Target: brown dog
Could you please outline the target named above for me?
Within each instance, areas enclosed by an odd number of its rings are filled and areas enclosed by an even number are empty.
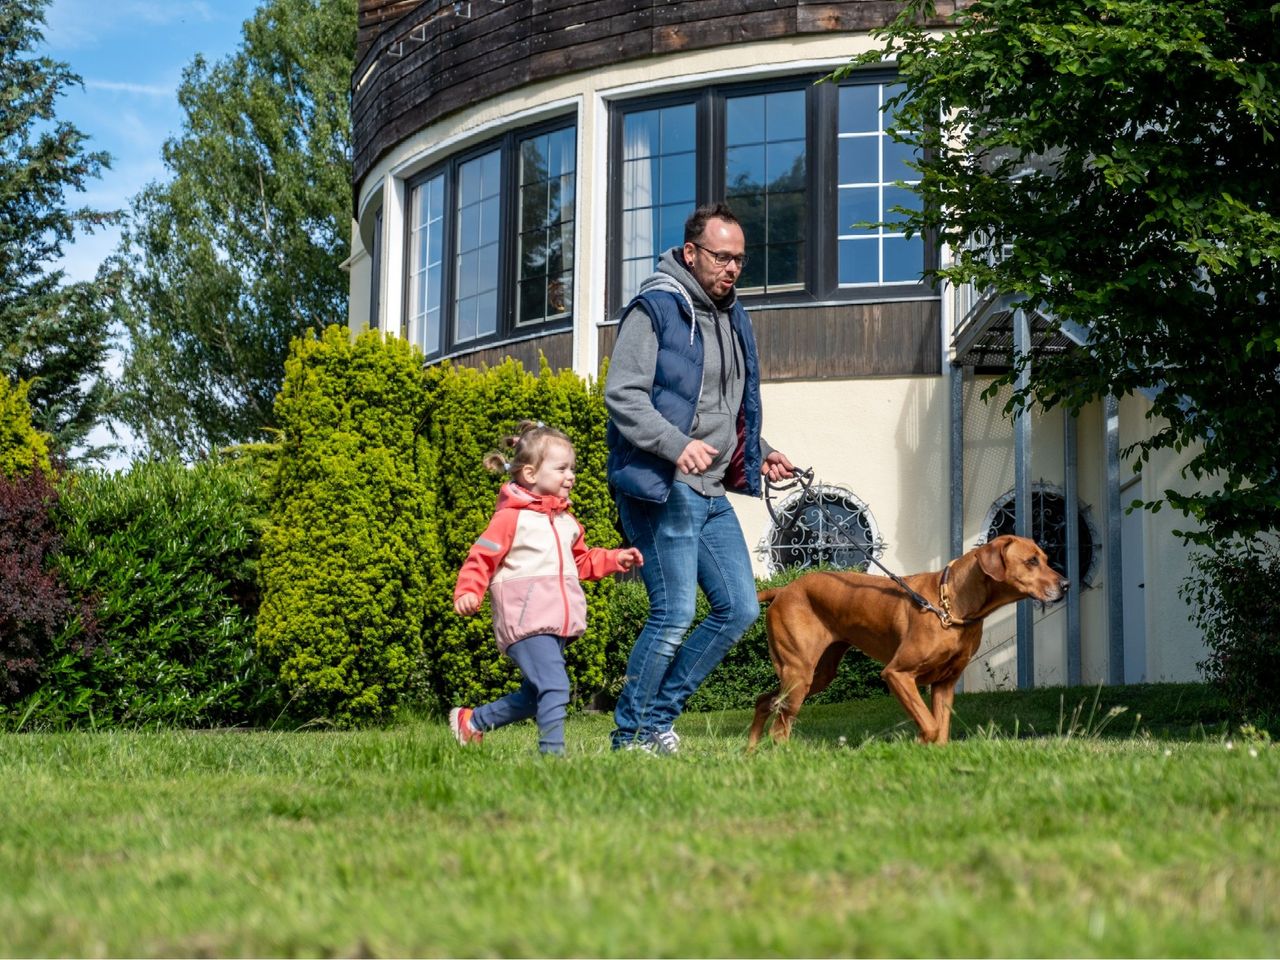
[[[940,572],[920,573],[902,579],[937,608],[936,612],[921,608],[891,579],[854,572],[819,571],[806,574],[782,588],[759,592],[760,603],[771,602],[766,619],[770,656],[780,681],[779,689],[758,698],[748,744],[754,749],[772,713],[778,713],[771,734],[777,742],[788,739],[793,721],[807,696],[825,689],[835,676],[842,657],[851,645],[886,665],[882,677],[918,726],[921,742],[947,743],[956,683],[981,642],[983,618],[999,607],[1026,597],[1051,603],[1062,598],[1070,582],[1051,568],[1045,553],[1033,540],[1005,535],[964,554]],[[931,710],[924,704],[918,686],[931,685]]]

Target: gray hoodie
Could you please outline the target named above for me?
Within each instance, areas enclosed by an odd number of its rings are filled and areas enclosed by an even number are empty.
[[[704,358],[703,379],[696,414],[687,436],[659,414],[651,401],[659,344],[647,316],[637,307],[623,317],[607,375],[604,399],[611,418],[624,437],[638,448],[674,463],[691,440],[700,440],[719,451],[708,470],[695,475],[678,470],[674,478],[706,496],[724,495],[723,478],[737,443],[736,417],[742,402],[746,374],[742,348],[730,325],[729,312],[736,300],[736,290],[719,303],[713,302],[684,264],[679,246],[662,254],[657,270],[642,283],[640,291],[665,290],[680,296],[691,306],[695,321],[688,335],[702,337]],[[772,449],[762,441],[762,457]],[[639,323],[631,319],[639,311]]]

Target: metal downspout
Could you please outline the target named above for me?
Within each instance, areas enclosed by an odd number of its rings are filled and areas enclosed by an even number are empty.
[[[1015,518],[1015,533],[1022,537],[1031,538],[1031,421],[1030,412],[1025,404],[1018,408],[1014,416]],[[1017,638],[1016,643],[1018,689],[1034,688],[1034,635],[1033,612],[1030,600],[1021,600],[1016,605]],[[1030,369],[1023,361],[1029,354],[1031,344],[1029,318],[1025,309],[1020,306],[1013,313],[1014,361],[1019,367],[1016,383],[1017,392],[1025,391],[1029,383]]]
[[[1106,578],[1108,617],[1108,684],[1123,685],[1125,676],[1123,622],[1123,594],[1120,485],[1119,400],[1110,394],[1104,401],[1105,422],[1106,496],[1107,528],[1107,561]]]
[[[1066,600],[1067,686],[1079,686],[1082,680],[1080,593],[1083,588],[1080,563],[1078,490],[1077,481],[1077,417],[1070,411],[1064,409],[1064,490],[1066,526],[1067,577],[1072,581]]]

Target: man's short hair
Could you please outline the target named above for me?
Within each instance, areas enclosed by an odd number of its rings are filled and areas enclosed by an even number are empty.
[[[722,202],[700,205],[687,219],[684,226],[684,242],[695,242],[703,235],[708,221],[712,219],[717,219],[740,226],[740,222],[728,205]]]

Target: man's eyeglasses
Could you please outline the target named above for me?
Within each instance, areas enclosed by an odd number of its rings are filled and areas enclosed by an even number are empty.
[[[740,270],[744,268],[748,259],[746,254],[738,255],[733,255],[718,251],[714,251],[694,241],[689,241],[693,245],[707,254],[713,261],[717,267],[723,268],[727,266],[730,262],[734,262]]]

